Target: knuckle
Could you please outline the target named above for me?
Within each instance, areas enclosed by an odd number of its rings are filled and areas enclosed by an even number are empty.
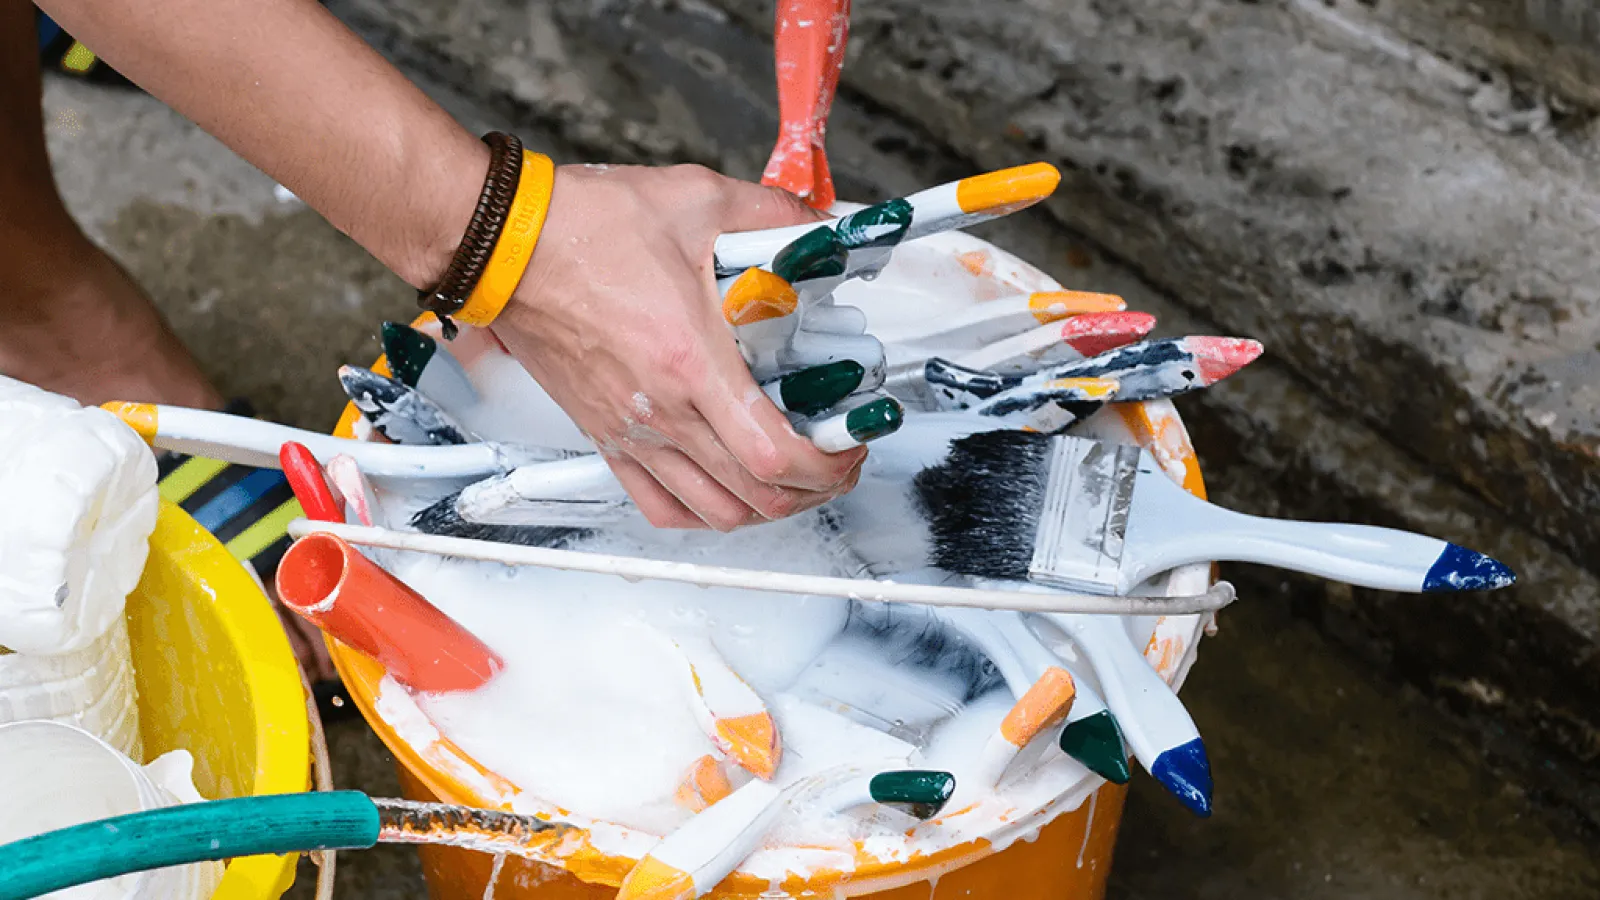
[[[758,480],[768,484],[778,483],[790,476],[793,470],[792,461],[775,447],[768,446],[751,451],[744,460],[747,469]]]
[[[804,508],[803,498],[798,492],[787,490],[769,491],[756,506],[757,511],[770,521],[790,517]]]

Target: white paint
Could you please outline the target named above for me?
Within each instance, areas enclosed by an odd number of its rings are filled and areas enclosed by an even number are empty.
[[[443,733],[521,790],[505,800],[518,811],[554,814],[584,827],[595,850],[638,858],[688,818],[671,800],[682,770],[711,747],[683,696],[680,660],[639,635],[657,627],[703,635],[760,697],[778,722],[785,749],[779,782],[826,764],[898,758],[920,767],[949,769],[957,775],[959,800],[944,817],[911,827],[902,816],[871,805],[839,811],[837,796],[786,805],[762,832],[738,871],[774,885],[822,867],[853,873],[849,893],[890,886],[898,876],[871,871],[983,837],[998,852],[1017,840],[1033,840],[1046,822],[1082,804],[1103,781],[1038,740],[1012,766],[998,790],[975,789],[981,749],[1012,705],[1008,691],[994,691],[932,725],[921,750],[801,701],[786,689],[843,624],[845,603],[815,596],[770,596],[727,587],[697,588],[671,583],[624,584],[612,576],[497,566],[396,553],[396,571],[507,659],[507,669],[474,709],[459,696],[413,698],[386,681],[378,709],[413,746],[428,747]],[[925,319],[996,297],[1061,288],[1050,278],[986,243],[958,234],[940,234],[901,248],[877,282],[847,281],[838,293],[866,314],[871,328],[904,361],[920,350],[886,340]],[[832,554],[804,517],[726,536],[638,531],[631,523],[581,547],[699,577],[727,565],[758,566],[770,584],[789,574],[835,575]],[[561,435],[575,436],[574,449],[589,446],[519,366],[497,351],[467,363],[484,396],[500,395],[502,413],[463,423],[492,439],[563,446]],[[1139,647],[1155,632],[1178,639],[1180,651],[1163,677],[1181,677],[1191,660],[1201,617],[1151,614],[1119,619]],[[871,465],[880,476],[914,462],[929,442],[910,427],[872,446]],[[1205,567],[1194,565],[1154,585],[1157,594],[1205,591]],[[1129,439],[1116,417],[1100,415],[1077,427],[1116,439]],[[904,544],[886,540],[875,560],[905,567]],[[1085,662],[1065,643],[1081,693],[1094,682]],[[423,755],[480,790],[491,790],[432,750]],[[954,257],[975,250],[987,254],[979,276]],[[415,508],[421,498],[379,497],[385,509]],[[659,578],[656,569],[618,565],[603,570]],[[926,585],[893,585],[929,599],[945,596]],[[905,530],[903,518],[863,516],[856,524],[879,522]],[[916,873],[919,880],[935,879],[954,863]],[[851,593],[872,594],[881,586],[855,583]],[[765,395],[751,391],[746,406]]]

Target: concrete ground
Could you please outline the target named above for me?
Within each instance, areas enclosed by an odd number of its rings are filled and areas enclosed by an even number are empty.
[[[1110,895],[1122,898],[1476,898],[1557,900],[1600,897],[1600,836],[1533,795],[1519,773],[1495,771],[1482,762],[1479,733],[1409,691],[1394,687],[1290,613],[1295,598],[1257,590],[1224,614],[1220,636],[1208,641],[1184,695],[1211,748],[1218,791],[1215,817],[1197,822],[1143,776],[1135,781],[1120,841]],[[308,427],[329,427],[342,399],[332,372],[338,363],[375,357],[378,322],[411,314],[412,294],[359,249],[224,148],[148,97],[51,79],[45,98],[50,141],[63,192],[88,231],[140,280],[228,395],[249,395],[267,415]],[[423,896],[416,860],[407,850],[384,849],[340,856],[338,897],[379,899]],[[363,724],[333,725],[330,734],[337,785],[392,796],[398,791],[388,755]],[[449,105],[476,130],[488,125],[469,106],[449,97]],[[291,898],[309,898],[313,872],[306,863]]]

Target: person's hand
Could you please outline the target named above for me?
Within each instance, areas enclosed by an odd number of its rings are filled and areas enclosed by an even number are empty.
[[[695,165],[668,168],[567,166],[557,169],[551,207],[532,259],[511,302],[492,330],[596,445],[649,522],[660,527],[712,527],[723,531],[813,508],[854,486],[866,449],[826,455],[798,434],[754,382],[722,315],[713,272],[713,243],[719,234],[815,221],[822,217],[787,192],[729,179]]]

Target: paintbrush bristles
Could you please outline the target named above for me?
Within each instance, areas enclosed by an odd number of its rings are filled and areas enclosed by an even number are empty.
[[[952,441],[944,462],[919,472],[913,479],[914,490],[929,526],[932,541],[931,564],[940,569],[982,577],[1010,580],[1027,580],[1034,554],[1035,534],[1047,492],[1048,458],[1052,438],[1048,435],[1006,430],[977,434]],[[1003,484],[1007,490],[994,490]]]

